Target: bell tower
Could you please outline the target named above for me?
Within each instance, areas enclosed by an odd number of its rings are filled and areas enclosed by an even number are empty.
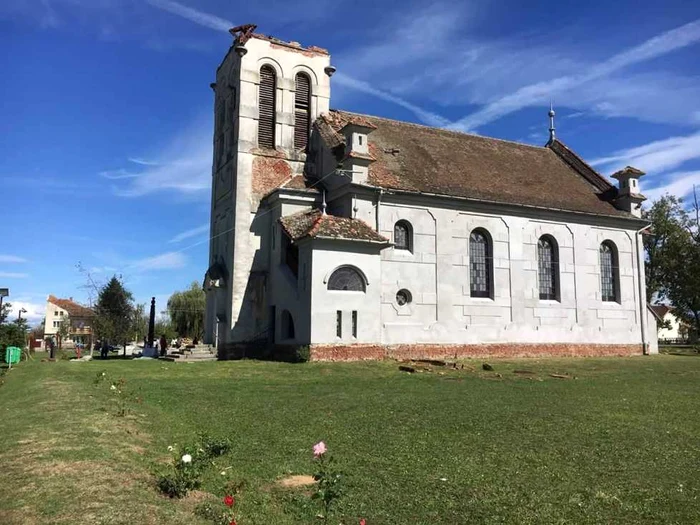
[[[326,50],[255,33],[256,25],[249,24],[230,29],[234,40],[216,73],[216,82],[211,85],[215,95],[214,110],[215,116],[212,176],[211,233],[209,268],[228,275],[225,283],[208,290],[205,322],[207,339],[212,343],[218,333],[218,344],[251,341],[267,328],[266,306],[259,303],[264,302],[267,270],[261,252],[264,219],[258,209],[261,198],[296,175],[303,175],[311,126],[316,118],[330,109],[330,78],[335,70],[330,64],[330,55]]]

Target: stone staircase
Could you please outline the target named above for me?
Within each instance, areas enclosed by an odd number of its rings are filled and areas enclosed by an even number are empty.
[[[199,344],[193,347],[174,349],[168,353],[165,357],[160,357],[159,359],[171,362],[189,363],[198,362],[213,361],[217,360],[217,354],[216,349],[211,345]]]

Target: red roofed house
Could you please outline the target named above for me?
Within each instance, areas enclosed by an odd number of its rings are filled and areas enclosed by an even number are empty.
[[[620,185],[614,186],[554,136],[554,112],[550,111],[550,139],[546,145],[535,146],[330,109],[332,67],[328,51],[253,33],[254,25],[233,28],[234,42],[217,71],[214,89],[215,116],[210,259],[204,282],[207,292],[206,341],[217,345],[222,356],[259,345],[309,345],[312,359],[357,359],[391,357],[497,355],[625,355],[655,352],[656,319],[646,306],[641,231],[648,226],[641,216],[640,170],[629,167],[614,174]]]
[[[67,320],[70,324],[69,336],[62,341],[63,347],[69,347],[79,343],[87,345],[92,343],[92,321],[95,315],[92,309],[83,306],[73,301],[73,298],[65,299],[57,298],[50,294],[47,299],[44,332],[44,339],[51,338],[57,342],[57,337],[61,324]]]

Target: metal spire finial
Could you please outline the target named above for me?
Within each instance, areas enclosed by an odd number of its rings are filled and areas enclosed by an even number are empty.
[[[555,139],[555,126],[554,122],[555,112],[553,109],[553,105],[551,101],[550,102],[550,109],[548,113],[550,121],[549,134],[549,141],[550,143],[554,141]]]

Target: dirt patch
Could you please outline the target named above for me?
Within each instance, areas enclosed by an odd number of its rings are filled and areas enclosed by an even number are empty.
[[[276,484],[281,487],[288,488],[307,487],[316,484],[316,482],[312,476],[308,475],[292,475],[277,481]]]

